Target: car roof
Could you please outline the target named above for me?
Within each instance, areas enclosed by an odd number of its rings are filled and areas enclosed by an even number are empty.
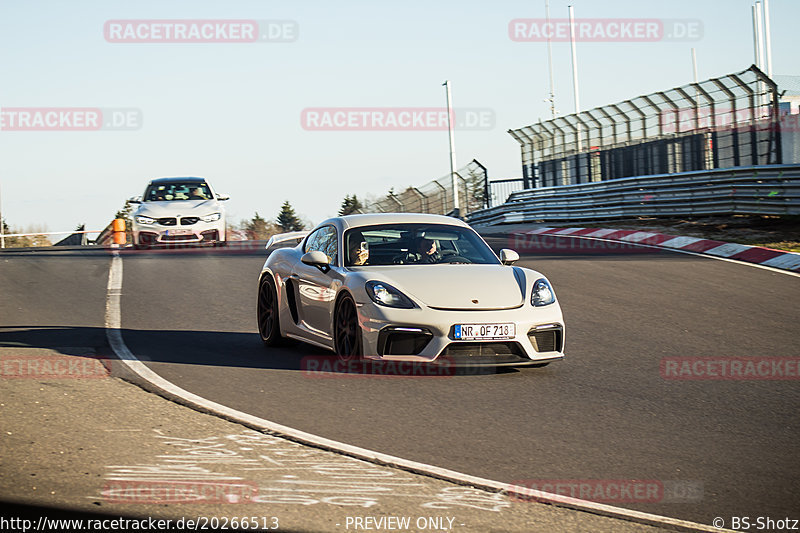
[[[375,225],[398,223],[444,224],[470,227],[465,222],[459,219],[447,216],[416,213],[379,213],[375,214],[360,214],[335,217],[323,222],[318,226],[334,224],[343,231],[351,228]]]
[[[153,179],[148,183],[153,184],[181,183],[204,183],[206,182],[205,178],[197,177],[163,177]]]

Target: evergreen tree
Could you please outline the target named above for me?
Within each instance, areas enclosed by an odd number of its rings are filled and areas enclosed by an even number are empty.
[[[299,231],[304,229],[304,225],[300,219],[299,219],[289,201],[287,199],[282,206],[276,220],[277,224],[283,232]]]
[[[476,169],[470,168],[469,171],[469,175],[467,179],[468,201],[469,202],[468,211],[471,211],[488,207],[488,200],[486,197],[486,176],[483,172]]]
[[[339,216],[343,216],[351,214],[360,212],[363,206],[354,193],[352,196],[345,196],[342,202],[339,212],[338,211]]]
[[[268,222],[256,212],[253,218],[249,221],[244,222],[243,228],[247,233],[249,239],[254,240],[265,240],[275,233],[275,229],[273,225]]]

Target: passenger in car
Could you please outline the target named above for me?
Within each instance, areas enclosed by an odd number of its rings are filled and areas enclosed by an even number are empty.
[[[359,231],[350,235],[349,238],[348,254],[349,264],[353,266],[361,266],[367,263],[369,256],[369,249],[368,244],[363,236]]]

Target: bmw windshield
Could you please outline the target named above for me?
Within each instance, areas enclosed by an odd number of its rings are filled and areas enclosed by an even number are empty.
[[[148,186],[142,199],[146,202],[153,201],[170,201],[193,200],[207,200],[212,198],[212,194],[208,184],[201,182],[187,182],[183,183],[177,182],[175,183],[155,183]]]

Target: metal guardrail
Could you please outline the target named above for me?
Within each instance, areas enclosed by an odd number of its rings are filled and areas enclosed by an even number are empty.
[[[46,232],[16,233],[4,233],[0,232],[0,250],[7,247],[11,248],[19,246],[48,246],[71,245],[75,244],[80,245],[86,245],[88,241],[87,234],[102,233],[98,230],[72,230],[68,231]],[[68,237],[59,241],[54,244],[20,244],[11,240],[20,237],[51,236],[54,235],[68,235]],[[70,242],[69,239],[73,237],[77,239],[77,243]],[[6,239],[9,239],[9,243],[6,243]]]
[[[688,216],[745,214],[800,215],[800,165],[769,165],[762,166],[625,178],[585,184],[523,190],[511,194],[505,204],[471,213],[465,218],[472,225],[487,225],[516,222],[590,220],[625,218],[639,216]]]

